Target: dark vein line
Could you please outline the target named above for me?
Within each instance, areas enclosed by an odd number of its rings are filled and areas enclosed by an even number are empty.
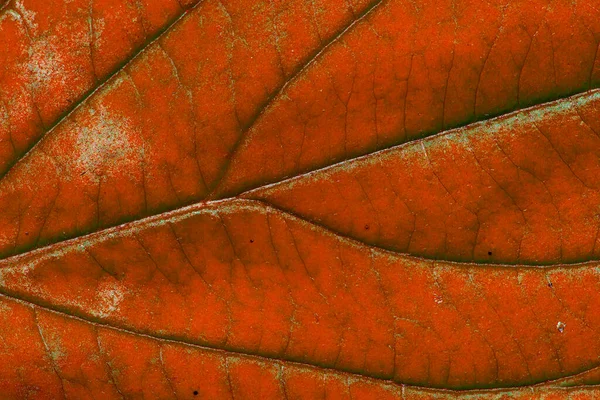
[[[530,264],[524,263],[518,264],[486,263],[474,261],[462,262],[463,261],[443,260],[433,259],[402,252],[384,246],[368,243],[361,240],[337,231],[327,226],[308,219],[291,211],[279,207],[262,199],[247,199],[247,201],[258,203],[263,206],[265,210],[271,210],[313,226],[323,231],[327,234],[335,237],[352,244],[392,254],[397,257],[404,257],[426,263],[444,262],[453,266],[463,267],[467,268],[475,266],[481,267],[482,266],[500,269],[507,268],[512,270],[519,269],[542,269],[548,271],[552,271],[559,268],[567,267],[574,268],[583,267],[591,264],[596,263],[600,260],[591,260],[580,262],[553,264]],[[233,198],[226,201],[234,201],[238,199]]]
[[[13,0],[9,0],[4,3],[5,4],[0,5],[0,17],[6,13],[9,9]]]
[[[596,46],[596,51],[594,57],[589,75],[589,80],[588,78],[589,83],[588,84],[588,88],[591,89],[592,87],[593,76],[594,74],[596,61],[598,58],[600,50],[600,40]]]
[[[110,74],[102,80],[97,79],[98,84],[85,92],[81,95],[80,99],[75,102],[64,112],[56,120],[50,127],[45,128],[24,153],[9,164],[4,174],[0,174],[0,182],[8,175],[20,161],[27,157],[39,144],[46,137],[50,134],[77,110],[84,105],[95,93],[100,91],[122,71],[132,64],[142,53],[166,34],[180,21],[200,5],[204,2],[201,0],[193,6],[184,11],[170,23],[158,31],[150,37],[146,44],[141,46],[136,52],[127,58]]]
[[[478,121],[462,126],[438,132],[424,137],[420,137],[412,140],[341,161],[339,162],[301,173],[297,175],[274,182],[269,183],[249,189],[234,196],[221,199],[206,198],[211,201],[224,200],[232,198],[249,196],[256,192],[274,187],[283,184],[328,171],[347,165],[367,160],[376,156],[380,156],[422,143],[436,140],[448,136],[459,134],[486,127],[493,124],[498,124],[515,117],[545,108],[550,108],[563,103],[573,102],[581,98],[596,95],[600,95],[600,89],[594,89],[585,92],[520,109],[515,110],[509,113]]]
[[[530,263],[511,264],[433,259],[407,253],[364,242],[355,238],[336,231],[326,226],[307,219],[288,210],[283,209],[259,199],[231,197],[227,199],[197,203],[193,205],[170,211],[95,232],[82,235],[47,246],[0,260],[0,269],[18,267],[20,260],[33,257],[37,255],[41,258],[48,257],[53,257],[58,253],[77,248],[87,248],[107,239],[130,235],[134,236],[141,230],[162,223],[168,224],[187,218],[186,216],[195,213],[199,213],[206,209],[216,209],[222,205],[254,206],[268,212],[278,213],[284,216],[302,223],[319,230],[324,234],[334,237],[351,245],[383,252],[399,258],[404,258],[423,263],[443,262],[453,267],[462,268],[483,267],[497,269],[507,269],[513,271],[517,269],[526,270],[542,270],[550,272],[567,267],[572,269],[583,268],[598,264],[599,259],[556,264]]]
[[[68,239],[37,247],[25,252],[11,255],[0,260],[0,264],[6,260],[17,260],[26,256],[48,251],[56,247],[61,248],[83,238],[89,239],[108,235],[112,235],[116,232],[137,229],[161,219],[172,218],[207,207],[238,200],[253,201],[260,201],[253,197],[255,193],[321,173],[335,169],[348,164],[361,162],[375,156],[379,156],[413,146],[421,142],[429,141],[455,134],[460,134],[493,124],[500,123],[523,113],[527,113],[537,110],[551,107],[569,102],[574,103],[579,99],[596,95],[600,96],[600,88],[586,92],[521,109],[485,120],[479,121],[460,127],[437,133],[433,135],[397,145],[310,171],[277,182],[265,184],[228,198],[205,200],[164,212],[128,221],[119,225],[107,227],[98,231],[81,234]],[[599,260],[580,260],[567,263],[555,264],[543,264],[526,263],[510,264],[494,263],[486,264],[482,262],[463,262],[447,260],[442,261],[464,265],[492,265],[496,267],[520,267],[549,268],[553,266],[574,266],[581,265]],[[361,242],[356,239],[342,235],[324,226],[320,227],[336,235],[363,245],[389,252],[399,256],[410,257],[416,260],[424,260],[429,261],[433,259],[400,252],[399,251]],[[315,222],[295,215],[291,211],[278,210],[317,226]]]
[[[39,309],[62,317],[93,325],[97,329],[106,329],[118,332],[118,333],[140,337],[172,345],[189,346],[204,351],[215,353],[231,353],[235,355],[246,357],[252,360],[285,364],[291,364],[298,367],[329,371],[328,372],[344,376],[358,377],[379,383],[383,382],[396,386],[399,384],[388,379],[374,377],[360,373],[343,371],[322,365],[285,359],[281,359],[270,356],[266,356],[255,353],[198,343],[184,338],[178,338],[173,336],[151,333],[141,331],[131,328],[112,325],[95,317],[74,311],[69,310],[65,307],[58,306],[14,293],[12,293],[4,289],[0,289],[0,298],[2,298]],[[564,379],[568,377],[562,377],[559,379]]]
[[[54,373],[60,382],[62,398],[66,400],[67,397],[64,385],[64,379],[61,374],[57,365],[56,361],[46,340],[38,318],[37,311],[35,307],[31,307],[33,308],[33,320],[44,348],[45,350],[45,354],[48,359]]]
[[[125,397],[118,386],[115,371],[110,361],[107,356],[106,352],[102,346],[97,325],[94,325],[93,327],[96,340],[96,344],[98,349],[98,351],[100,358],[107,368],[106,372],[110,383],[112,384],[123,400],[125,400]],[[54,311],[46,310],[52,312]]]
[[[462,130],[467,129],[471,129],[494,120],[498,121],[529,110],[544,107],[548,105],[563,101],[566,98],[560,98],[553,101],[539,104],[527,108],[515,110],[513,112],[469,124],[449,130],[436,133],[423,138],[416,139],[416,141],[421,140],[428,140]],[[398,149],[415,142],[415,140],[383,149],[358,157],[351,158],[346,160],[311,171],[272,184],[268,184],[252,189],[256,190],[267,187],[271,185],[282,183],[294,179],[298,179],[309,174],[324,170],[356,161],[366,157],[370,157],[385,152]],[[376,3],[364,12],[361,17],[353,22],[335,38],[323,48],[310,60],[305,65],[296,75],[296,76],[311,65],[315,60],[322,53],[345,33],[358,23],[362,17],[363,19],[384,1],[380,0],[380,2]],[[158,39],[190,11],[185,12],[176,20],[172,24],[165,28],[163,32],[159,34],[157,38],[150,42],[128,61],[126,65],[111,75],[113,76],[117,74],[133,61],[136,57]],[[294,79],[292,78],[282,86],[278,93],[281,93],[285,88]],[[589,91],[568,97],[573,98],[595,92]],[[109,78],[93,91],[95,92],[100,89],[110,78]],[[0,181],[10,172],[11,166],[4,176],[0,176]],[[84,98],[80,103],[84,103],[93,93],[92,91],[85,100]],[[189,10],[192,10],[202,3],[199,2]],[[53,130],[62,120],[54,125],[49,131]],[[22,159],[30,153],[32,149],[21,158]],[[208,200],[216,200],[209,195]],[[275,94],[271,99],[271,101],[279,94]],[[230,157],[226,163],[232,161]],[[215,189],[210,193],[214,195]],[[263,109],[267,109],[268,103]],[[73,110],[68,114],[72,114]]]
[[[54,314],[64,318],[91,325],[96,329],[105,329],[127,335],[149,339],[158,342],[158,345],[166,344],[191,347],[201,351],[219,353],[224,357],[229,353],[247,358],[251,360],[265,363],[288,364],[297,367],[329,373],[350,378],[359,378],[377,384],[382,383],[397,387],[407,385],[387,379],[368,375],[358,372],[351,372],[340,370],[315,363],[303,362],[262,355],[249,352],[197,343],[184,338],[145,332],[130,328],[112,325],[95,317],[70,311],[65,307],[58,306],[14,293],[2,288],[0,292],[0,298]],[[599,365],[595,365],[585,370],[569,375],[532,384],[492,388],[480,388],[455,390],[451,389],[430,387],[408,386],[414,389],[437,390],[455,394],[464,393],[468,394],[477,393],[487,393],[502,392],[508,389],[531,388],[548,386],[552,388],[561,388],[561,383],[578,377],[599,368]],[[593,388],[597,385],[580,385],[569,387],[570,389],[579,388]]]
[[[242,146],[249,138],[248,133],[265,112],[269,109],[276,99],[280,97],[285,90],[301,76],[316,62],[337,42],[362,21],[375,11],[380,5],[384,3],[384,0],[377,0],[362,12],[348,25],[336,34],[326,45],[307,57],[306,61],[295,70],[287,80],[278,88],[271,95],[262,105],[242,130],[230,153],[221,169],[218,177],[212,185],[212,189],[206,199],[213,199],[218,191],[231,165],[232,161]]]

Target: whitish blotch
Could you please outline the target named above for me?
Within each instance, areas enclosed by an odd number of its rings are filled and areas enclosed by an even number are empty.
[[[103,282],[98,286],[97,293],[98,304],[97,308],[92,310],[92,314],[101,318],[106,318],[119,309],[119,307],[124,298],[125,294],[124,288],[119,282]]]
[[[75,173],[79,175],[83,172],[89,171],[96,175],[111,175],[111,168],[115,168],[119,172],[127,171],[132,163],[136,163],[142,155],[143,148],[132,141],[132,127],[129,118],[112,113],[103,106],[89,110],[88,123],[84,126],[79,126],[74,129],[78,129],[76,141]]]

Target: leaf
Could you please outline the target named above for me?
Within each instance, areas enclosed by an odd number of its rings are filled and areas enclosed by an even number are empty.
[[[127,395],[152,397],[207,398],[312,398],[323,397],[397,399],[406,397],[420,399],[473,398],[477,399],[506,398],[526,399],[540,394],[562,398],[594,398],[594,389],[561,387],[569,381],[558,381],[536,387],[506,391],[476,391],[447,393],[403,386],[399,388],[393,384],[295,363],[286,363],[187,345],[145,337],[83,322],[74,318],[66,318],[59,314],[6,299],[2,304],[5,316],[15,318],[29,329],[27,338],[31,345],[26,352],[20,352],[21,360],[31,362],[26,366],[35,368],[27,369],[29,386],[26,391],[19,391],[14,384],[20,379],[15,375],[11,383],[2,385],[3,395],[15,397],[26,395],[49,395],[55,398],[61,397],[84,398],[94,394],[117,398]],[[53,391],[39,392],[39,388],[32,385],[48,382],[54,383]],[[14,345],[19,345],[19,339],[11,336]],[[5,376],[14,375],[14,371],[4,371]],[[123,348],[136,350],[131,353],[122,351]]]
[[[158,36],[175,22],[186,8],[194,4],[195,0],[124,1],[106,0],[43,1],[27,0],[8,0],[0,9],[0,63],[3,67],[0,73],[0,107],[2,118],[0,129],[0,177],[45,133],[54,128],[58,122],[86,96],[99,87],[147,42]]]
[[[594,90],[585,94],[444,133],[307,174],[273,185],[246,193],[244,197],[263,200],[341,233],[379,247],[428,257],[465,261],[540,264],[579,262],[598,258],[600,254],[598,231],[600,198],[600,91]]]
[[[600,23],[587,3],[558,2],[551,7],[535,0],[497,8],[479,1],[457,8],[436,6],[439,2],[412,4],[401,1],[371,2],[349,8],[298,1],[284,4],[256,3],[249,14],[245,3],[203,2],[147,48],[63,122],[11,170],[0,184],[0,205],[4,210],[0,233],[0,254],[6,255],[206,199],[229,196],[272,181],[484,116],[597,85],[600,63],[595,57]],[[504,63],[508,46],[515,59],[511,68]],[[433,30],[442,39],[436,42],[420,33]],[[554,62],[554,68],[545,72],[546,60]],[[551,51],[559,42],[563,51]],[[398,28],[396,20],[407,22]]]
[[[17,370],[6,361],[0,369],[0,391],[10,398],[40,397],[277,398],[350,397],[354,398],[545,397],[594,398],[600,377],[598,238],[600,125],[599,11],[589,2],[530,0],[509,3],[473,1],[230,1],[123,3],[96,2],[8,2],[0,11],[0,34],[6,38],[0,89],[5,111],[0,120],[0,165],[0,256],[0,353],[5,360],[22,360]],[[58,46],[52,54],[32,51],[54,43]],[[43,83],[33,61],[45,67]]]
[[[230,200],[225,203],[195,206],[99,233],[4,261],[1,277],[3,300],[8,310],[19,309],[20,318],[5,311],[5,328],[19,320],[16,338],[34,334],[30,341],[38,345],[38,355],[28,356],[42,367],[57,391],[57,374],[68,391],[78,372],[70,372],[90,350],[75,350],[71,361],[71,347],[79,348],[82,340],[105,360],[97,364],[107,363],[124,382],[102,378],[111,389],[133,394],[144,388],[129,388],[126,381],[139,381],[136,375],[153,368],[158,377],[148,378],[153,385],[179,384],[181,374],[161,371],[155,360],[162,343],[179,348],[202,346],[204,353],[247,357],[246,353],[260,355],[265,363],[282,366],[289,360],[319,368],[336,369],[383,380],[439,387],[478,387],[523,385],[576,374],[597,365],[599,319],[594,317],[600,298],[596,289],[600,278],[596,263],[557,268],[463,266],[445,262],[435,262],[379,251],[338,236],[255,201]],[[152,342],[144,356],[128,351],[142,344],[115,344],[115,351],[95,344],[102,331],[115,340]],[[43,324],[34,313],[39,312],[52,321]],[[174,356],[172,363],[190,364],[181,356]],[[566,326],[562,333],[556,328],[558,320]],[[197,387],[213,386],[200,380]],[[227,351],[214,353],[206,347]],[[223,368],[224,359],[214,361]],[[4,350],[20,349],[7,345]]]

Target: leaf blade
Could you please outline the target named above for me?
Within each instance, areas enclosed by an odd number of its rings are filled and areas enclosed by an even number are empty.
[[[111,88],[95,96],[89,107],[71,118],[9,177],[0,183],[7,229],[0,233],[2,252],[5,256],[70,237],[200,201],[208,196],[242,131],[265,102],[261,79],[267,79],[270,94],[276,91],[320,45],[316,30],[293,32],[295,20],[287,20],[279,26],[289,30],[285,49],[277,49],[277,30],[271,26],[266,31],[274,37],[269,58],[269,73],[261,74],[262,65],[246,68],[252,52],[265,46],[248,26],[253,20],[243,14],[233,13],[236,23],[228,22],[228,11],[208,1],[191,14],[188,23],[179,27],[160,43],[120,76]],[[387,2],[358,23],[342,37],[352,45],[338,42],[300,77],[277,99],[244,139],[249,147],[234,158],[232,172],[213,198],[236,194],[243,190],[338,161],[345,145],[337,139],[330,157],[321,151],[318,142],[307,140],[313,150],[305,166],[296,168],[298,157],[289,155],[302,150],[295,125],[283,122],[285,129],[277,128],[277,117],[294,112],[289,99],[298,97],[299,103],[313,92],[308,74],[320,73],[322,83],[330,79],[324,66],[332,64],[331,80],[344,82],[354,75],[336,69],[337,61],[346,60],[353,44],[369,58],[377,49],[359,38],[370,32],[374,17],[389,28],[391,18],[398,15],[413,23],[414,33],[408,24],[399,31],[392,25],[390,36],[399,43],[413,36],[420,41],[414,46],[426,46],[430,41],[419,37],[418,23],[429,9],[417,10],[401,2]],[[519,25],[530,5],[537,18],[526,18],[533,34],[542,24],[545,33],[539,33],[534,41],[547,41],[548,29],[560,36],[568,24],[576,24],[581,38],[577,43],[589,50],[575,52],[581,59],[573,70],[557,56],[557,68],[565,68],[564,81],[558,80],[560,91],[555,93],[552,75],[528,73],[521,79],[522,72],[512,71],[509,75],[518,76],[519,90],[528,93],[520,102],[568,93],[587,87],[596,73],[593,57],[595,49],[589,35],[594,32],[596,22],[589,19],[590,10],[577,6],[574,13],[584,21],[557,18],[565,4],[549,11],[543,2],[527,3],[505,11],[512,15],[506,22],[511,27],[497,46],[508,47],[516,34],[524,35],[527,30]],[[382,73],[382,83],[395,88],[387,106],[388,119],[386,139],[373,147],[364,141],[372,140],[358,128],[363,117],[357,118],[357,143],[351,153],[355,155],[394,144],[405,129],[397,124],[406,111],[415,112],[433,98],[425,83],[423,95],[416,94],[414,106],[402,107],[400,92],[406,88],[385,77],[409,75],[413,46],[406,40],[405,54]],[[473,8],[475,14],[498,19],[497,23],[455,33],[466,42],[482,33],[492,44],[502,13],[480,6]],[[318,26],[334,37],[354,20],[345,12],[325,10],[331,21]],[[449,7],[433,12],[430,23],[447,22],[439,35],[454,33],[453,10]],[[465,91],[489,91],[492,103],[511,108],[491,93],[498,87],[495,78],[475,89],[470,83],[469,73],[455,79],[466,79]],[[281,155],[278,135],[290,128],[286,138],[295,146],[292,153]],[[216,43],[194,52],[176,43],[198,40],[198,36],[206,39],[203,43]],[[449,48],[437,46],[431,50],[431,56],[444,65]],[[358,104],[372,105],[370,82],[366,91],[362,82]],[[422,117],[440,127],[439,107]],[[37,198],[25,182],[34,179],[41,181],[35,190],[45,192],[45,196]],[[416,119],[415,128],[408,129],[415,138],[427,131]],[[324,116],[321,120],[335,122],[330,134],[338,135],[340,119]],[[305,4],[299,1],[291,15],[306,16]],[[203,25],[205,15],[214,17],[221,23],[218,27]],[[479,114],[467,108],[458,113],[464,121]],[[319,104],[336,95],[330,91],[310,101]],[[427,69],[417,62],[413,74],[420,77]],[[529,60],[545,59],[547,48],[542,46],[536,56]],[[467,6],[460,16],[468,21],[474,21]],[[365,2],[352,11],[356,15],[373,3]],[[304,42],[300,56],[294,54],[296,42]],[[213,65],[205,66],[206,55],[214,56]],[[250,29],[238,38],[234,28]],[[121,132],[122,139],[114,140],[111,131]],[[457,97],[453,103],[447,99],[439,104],[462,104]],[[77,156],[74,160],[64,156],[65,149]],[[468,58],[467,64],[474,68],[479,61]],[[20,223],[29,237],[15,229]],[[31,218],[21,221],[24,208]],[[445,78],[440,80],[440,87],[449,86]],[[85,136],[107,136],[99,141]],[[278,63],[284,65],[283,72],[276,72]],[[221,54],[222,48],[231,49],[232,53]],[[35,169],[43,179],[31,176]],[[60,208],[52,207],[56,196]],[[210,36],[211,29],[223,35]],[[232,69],[240,79],[231,79]],[[339,101],[352,98],[342,94]],[[330,107],[334,114],[340,107]],[[201,64],[201,73],[194,68]],[[151,79],[160,76],[160,83]]]
[[[153,218],[127,230],[118,229],[75,241],[59,248],[2,261],[2,293],[123,329],[204,346],[327,367],[411,384],[454,388],[527,385],[577,373],[595,367],[598,342],[595,333],[599,320],[592,311],[600,299],[595,288],[598,279],[597,263],[549,267],[500,267],[436,262],[377,251],[255,202],[234,200],[198,207],[167,218]],[[534,308],[543,308],[543,316]]]

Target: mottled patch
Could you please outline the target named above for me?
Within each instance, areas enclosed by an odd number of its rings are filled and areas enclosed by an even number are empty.
[[[14,8],[22,17],[24,21],[27,25],[28,29],[35,32],[39,28],[35,20],[36,18],[36,13],[26,8],[23,4],[23,0],[16,0],[14,3]]]
[[[105,281],[100,283],[97,290],[98,308],[90,310],[90,313],[95,316],[102,318],[106,318],[116,311],[117,311],[125,296],[123,287],[117,282],[107,282]]]
[[[97,108],[87,111],[88,115],[85,126],[77,126],[73,128],[78,130],[74,145],[76,150],[69,158],[65,158],[63,165],[71,165],[74,170],[68,172],[80,175],[88,172],[92,172],[91,176],[111,175],[117,167],[119,172],[127,171],[128,167],[136,165],[143,154],[143,148],[134,137],[138,131],[132,125],[129,118],[120,115],[116,115],[103,106]]]

